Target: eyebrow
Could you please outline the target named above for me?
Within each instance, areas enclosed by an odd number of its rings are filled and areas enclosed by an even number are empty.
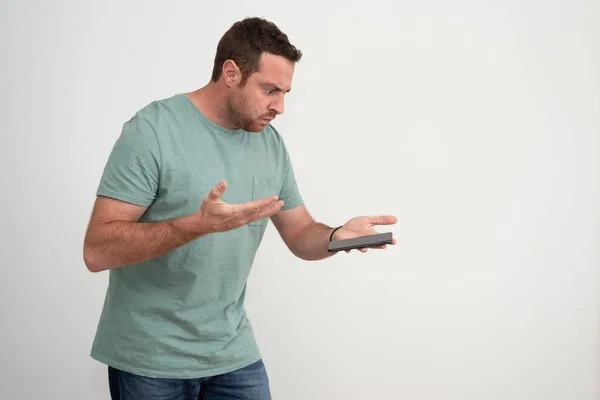
[[[271,87],[275,88],[278,91],[285,91],[277,85],[272,83],[266,83],[262,85],[264,86],[262,87]],[[291,87],[286,91],[284,92],[289,93],[291,91]]]

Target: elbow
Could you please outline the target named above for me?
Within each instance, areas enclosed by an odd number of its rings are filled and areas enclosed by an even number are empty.
[[[100,271],[100,270],[97,264],[94,260],[93,254],[91,252],[86,246],[84,249],[83,256],[84,262],[86,266],[89,271],[95,273]]]
[[[105,269],[99,261],[98,259],[97,252],[95,252],[93,248],[86,244],[84,247],[83,256],[84,262],[87,268],[91,272],[96,273],[101,271]]]

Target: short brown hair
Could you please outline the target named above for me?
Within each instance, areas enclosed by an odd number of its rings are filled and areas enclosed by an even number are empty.
[[[284,57],[294,63],[300,61],[303,53],[290,43],[286,34],[281,31],[274,23],[261,18],[252,17],[244,19],[233,24],[229,30],[225,33],[218,43],[211,80],[215,82],[221,77],[223,64],[230,59],[236,63],[242,72],[242,85],[251,74],[257,71],[261,54],[265,52]]]

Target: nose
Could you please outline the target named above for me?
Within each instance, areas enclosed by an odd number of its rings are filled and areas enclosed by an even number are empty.
[[[272,101],[269,108],[277,114],[283,114],[284,112],[284,101],[283,97],[278,97]]]

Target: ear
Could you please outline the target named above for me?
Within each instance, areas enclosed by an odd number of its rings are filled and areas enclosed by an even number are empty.
[[[222,76],[226,85],[230,87],[236,86],[241,80],[241,71],[237,65],[234,61],[229,59],[225,61],[223,65],[222,72]]]

